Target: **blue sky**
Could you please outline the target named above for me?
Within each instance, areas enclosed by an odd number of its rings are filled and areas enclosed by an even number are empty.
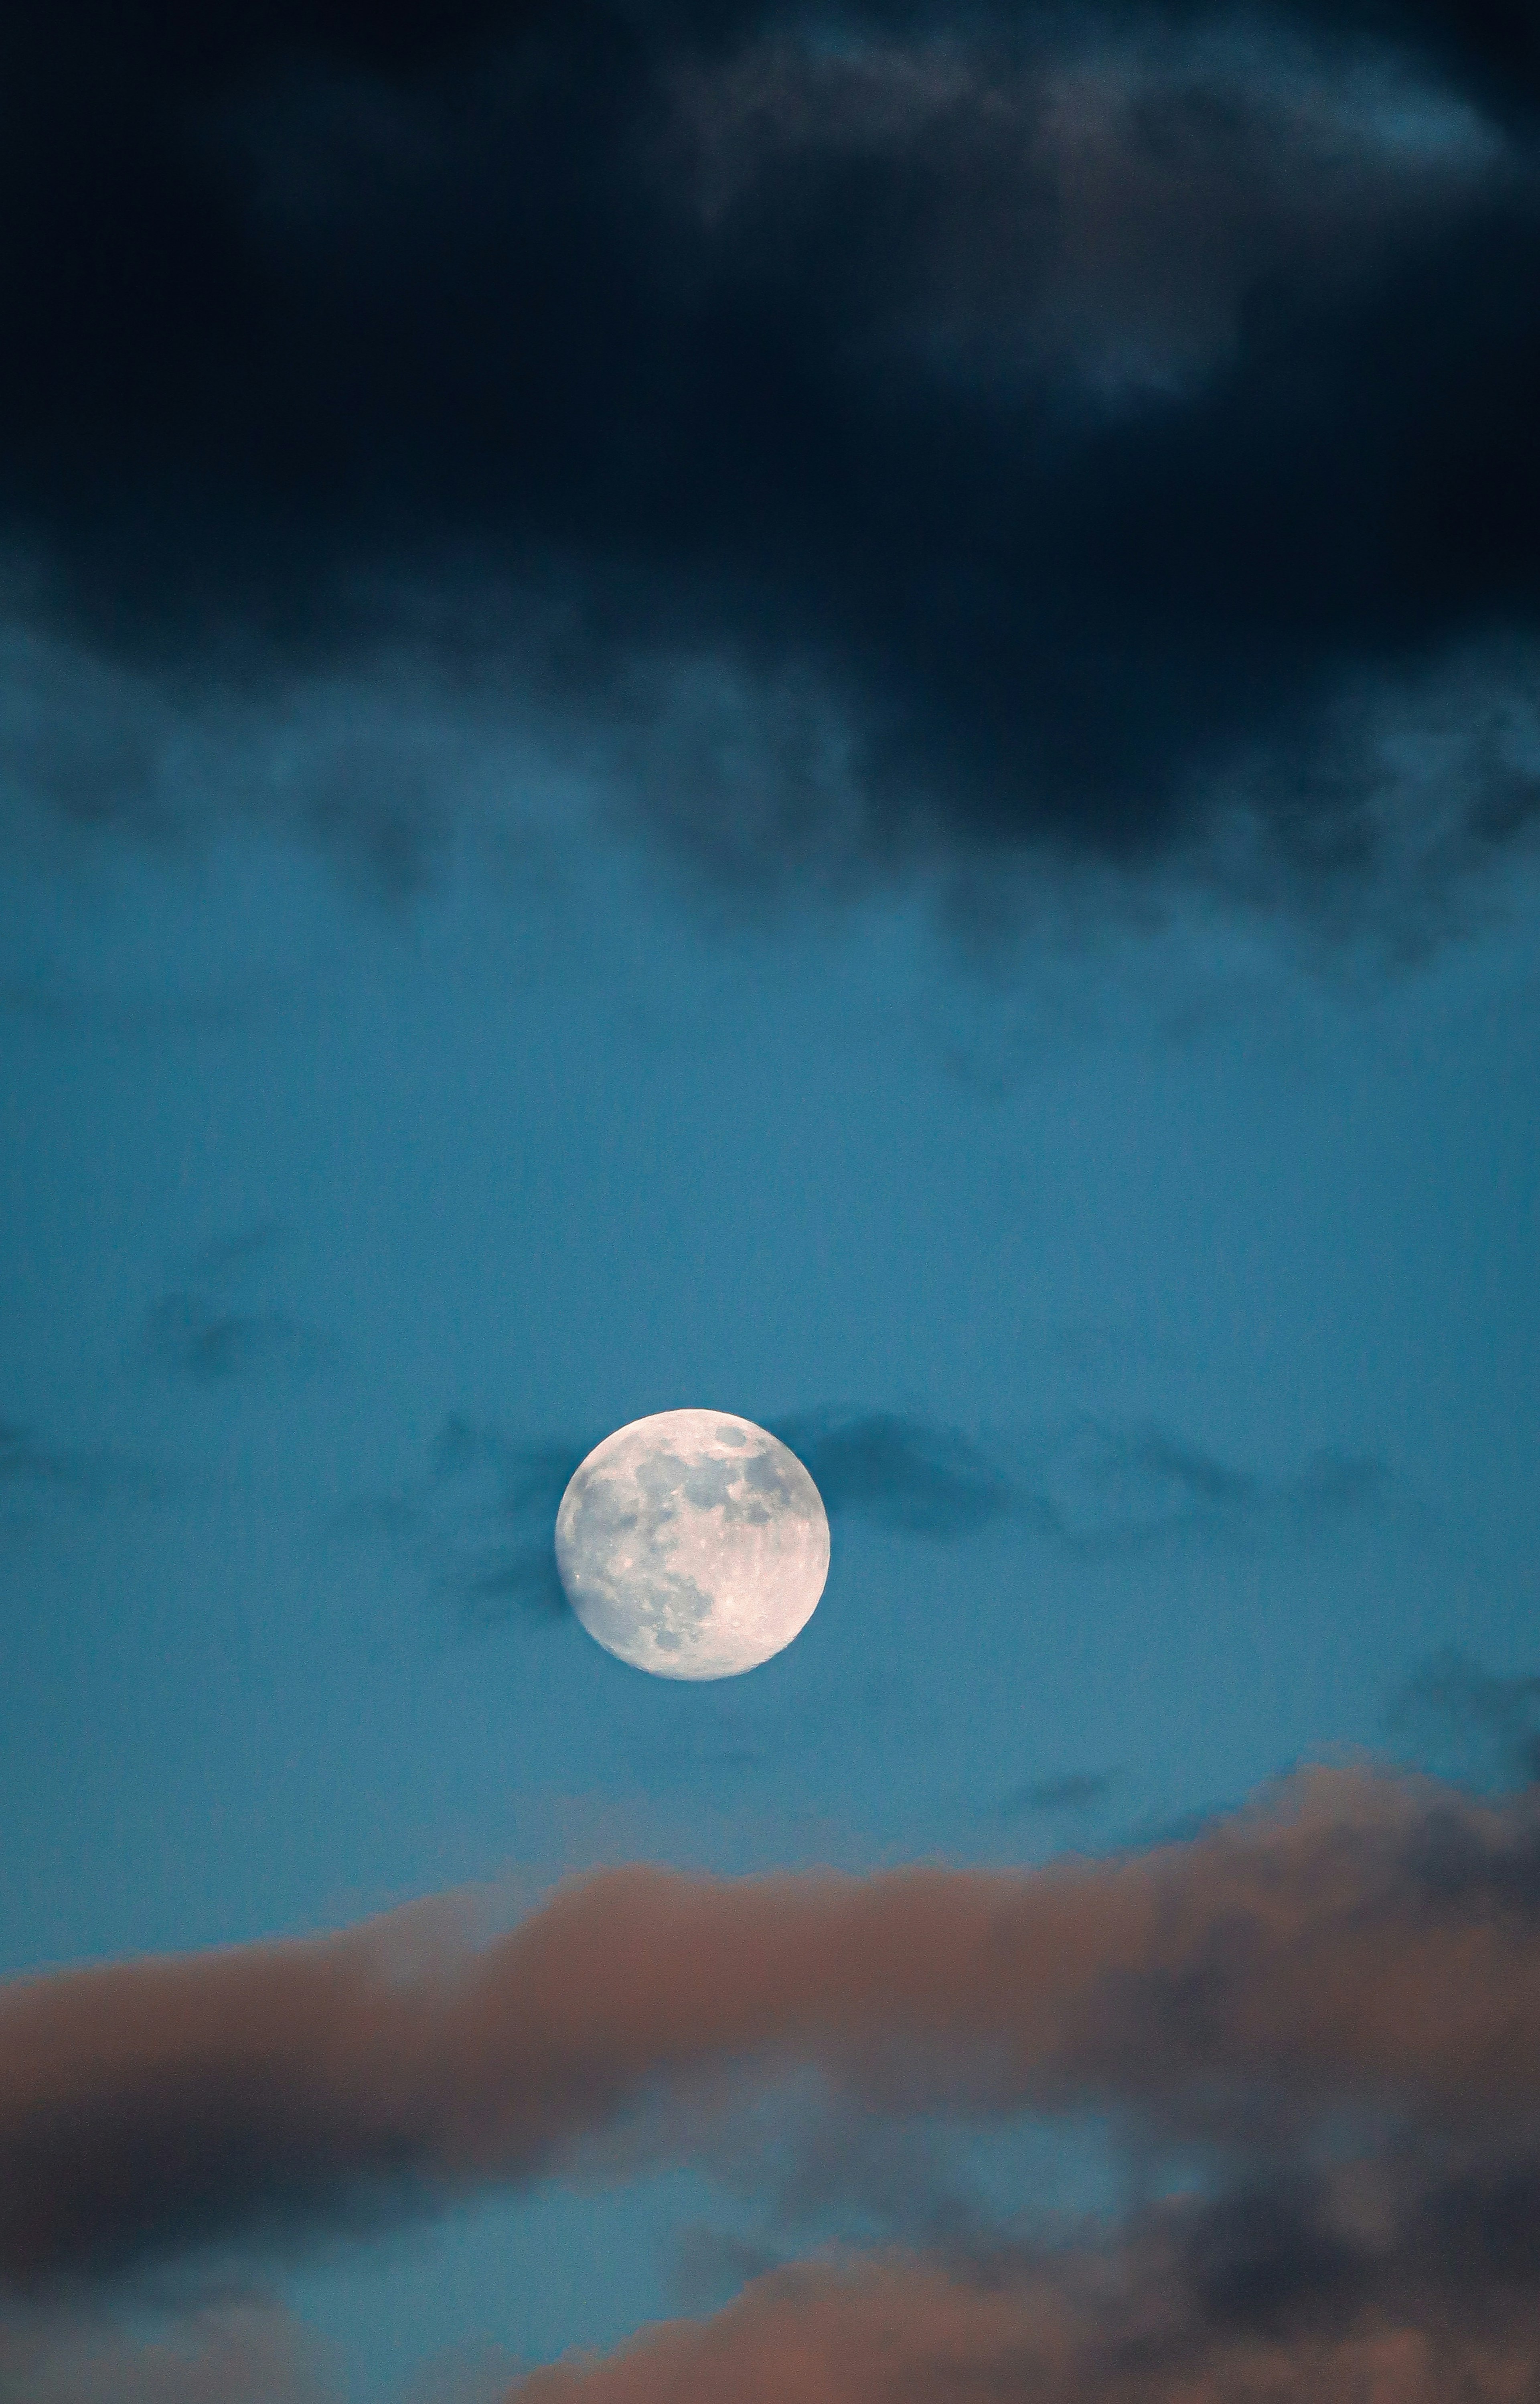
[[[456,874],[405,905],[358,899],[299,849],[253,836],[161,860],[102,846],[12,888],[19,985],[6,1019],[6,1587],[4,1963],[11,1970],[319,1930],[465,1881],[526,1905],[569,1868],[639,1856],[728,1872],[781,1866],[1022,1862],[1151,1838],[1310,1759],[1390,1752],[1490,1777],[1435,1714],[1388,1721],[1420,1670],[1450,1647],[1505,1677],[1533,1666],[1536,951],[1520,909],[1392,974],[1315,960],[1196,912],[1158,938],[1124,928],[972,959],[905,893],[752,925],[715,922],[618,844],[533,895]],[[700,1689],[645,1679],[601,1653],[539,1585],[564,1464],[630,1417],[699,1402],[798,1427],[833,1505],[834,1569],[805,1637],[759,1672]],[[614,2340],[689,2293],[690,2230],[755,2222],[699,2170],[594,2179],[469,2209],[432,2231],[339,2248],[286,2283],[371,2396],[467,2341],[533,2357]]]

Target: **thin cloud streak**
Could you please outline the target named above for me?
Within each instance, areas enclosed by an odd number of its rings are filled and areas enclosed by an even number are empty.
[[[1096,1560],[1198,1542],[1242,1545],[1305,1537],[1379,1505],[1391,1485],[1378,1462],[1322,1450],[1293,1474],[1271,1478],[1222,1461],[1173,1433],[1146,1422],[1083,1421],[1052,1432],[1023,1450],[988,1449],[948,1426],[903,1412],[820,1404],[765,1421],[809,1468],[833,1523],[855,1521],[930,1544],[960,1544],[992,1528],[1011,1527],[1075,1561]],[[442,1422],[423,1475],[350,1514],[349,1525],[390,1541],[414,1562],[434,1595],[449,1604],[462,1633],[476,1637],[514,1622],[556,1623],[569,1612],[554,1566],[550,1532],[566,1483],[599,1434],[529,1444],[454,1412]]]
[[[24,1523],[39,1512],[69,1503],[88,1505],[111,1499],[152,1501],[163,1496],[169,1482],[167,1472],[108,1448],[76,1447],[53,1443],[24,1423],[0,1419],[0,1530]]]

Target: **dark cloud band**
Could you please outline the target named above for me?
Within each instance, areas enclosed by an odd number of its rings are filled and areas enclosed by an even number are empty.
[[[1529,10],[1366,4],[1236,20],[1221,7],[1028,12],[871,6],[830,30],[789,7],[233,8],[215,27],[184,9],[13,9],[7,21],[3,291],[10,364],[0,384],[0,522],[30,614],[185,692],[222,678],[264,687],[403,645],[548,726],[600,730],[656,822],[715,871],[756,878],[1036,851],[1145,868],[1180,857],[1256,860],[1301,892],[1359,886],[1400,846],[1447,873],[1528,831],[1540,795],[1540,749],[1514,721],[1540,616],[1540,491],[1531,431],[1540,393],[1539,74]],[[1433,781],[1405,763],[1407,726],[1445,746]],[[353,832],[366,852],[399,841],[361,802]],[[104,769],[75,816],[120,806]]]

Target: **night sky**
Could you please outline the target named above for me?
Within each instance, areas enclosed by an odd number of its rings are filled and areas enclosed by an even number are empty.
[[[0,2404],[1533,2404],[1540,2358],[1540,21],[1529,0],[730,6],[728,0],[8,2],[0,55]],[[772,1428],[812,1472],[833,1530],[828,1588],[803,1636],[745,1677],[687,1685],[626,1669],[576,1623],[554,1572],[554,1513],[577,1461],[622,1422],[700,1405]]]

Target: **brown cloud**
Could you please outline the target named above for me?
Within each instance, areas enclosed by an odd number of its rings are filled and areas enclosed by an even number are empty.
[[[46,2314],[24,2316],[0,2325],[0,2395],[35,2404],[337,2404],[338,2394],[318,2344],[280,2308],[264,2301],[245,2301],[196,2312],[154,2338],[130,2336],[104,2322]]]
[[[402,1914],[328,1939],[75,1972],[17,1983],[0,1994],[0,2274],[22,2290],[203,2245],[410,2208],[472,2184],[526,2177],[664,2099],[653,2140],[687,2145],[691,2119],[665,2109],[698,2076],[741,2066],[812,2063],[871,2108],[979,2111],[1114,2107],[1150,2129],[1235,2145],[1353,2106],[1394,2127],[1464,2138],[1540,2110],[1540,1823],[1529,1799],[1484,1808],[1450,1790],[1339,1771],[1304,1777],[1257,1809],[1181,1845],[1011,1876],[928,1867],[866,1879],[820,1875],[722,1882],[643,1868],[614,1869],[569,1887],[514,1931],[479,1947],[442,1910]]]
[[[1153,2249],[1145,2258],[1117,2263],[1073,2257],[1056,2265],[961,2276],[931,2263],[895,2259],[851,2268],[802,2267],[760,2280],[714,2320],[657,2327],[606,2361],[575,2360],[536,2371],[511,2389],[507,2404],[1527,2404],[1534,2395],[1540,2322],[1533,2305],[1494,2311],[1484,2294],[1479,2313],[1450,2314],[1445,2298],[1366,2308],[1339,2327],[1229,2326],[1189,2284],[1181,2262]]]

